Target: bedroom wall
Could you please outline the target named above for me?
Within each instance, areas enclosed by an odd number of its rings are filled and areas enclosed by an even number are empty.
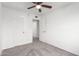
[[[31,16],[26,12],[14,9],[6,7],[3,6],[3,10],[2,8],[3,12],[2,14],[3,18],[3,26],[2,31],[3,29],[2,34],[2,49],[5,49],[20,45],[30,43],[32,42],[32,15],[33,17],[32,13]]]
[[[75,54],[79,55],[79,3],[73,3],[72,5],[66,6],[62,8],[56,9],[55,10],[50,12],[51,13],[46,13],[40,16],[43,17],[41,19],[43,20],[40,20],[40,32],[41,36],[40,34],[40,40],[44,42],[48,42],[47,43],[55,46],[70,52]]]
[[[0,2],[0,54],[1,56],[2,47],[1,49],[2,45],[1,46],[2,39],[2,35],[1,37],[2,31],[2,18],[1,14],[3,13],[1,13],[2,9],[1,11],[2,7]]]

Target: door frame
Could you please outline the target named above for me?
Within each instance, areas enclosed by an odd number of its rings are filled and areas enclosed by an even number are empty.
[[[37,23],[37,31],[38,35],[37,39],[39,39],[39,28],[40,30],[39,24],[39,20],[35,19],[33,19],[33,23],[35,20]],[[33,36],[33,38],[34,38],[34,37]]]

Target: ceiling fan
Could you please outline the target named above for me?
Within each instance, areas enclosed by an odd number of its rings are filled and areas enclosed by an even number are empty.
[[[53,7],[48,5],[42,4],[44,2],[31,2],[34,4],[36,4],[32,6],[27,8],[27,9],[36,8],[37,8],[39,12],[42,12],[41,7],[47,8],[51,9]]]

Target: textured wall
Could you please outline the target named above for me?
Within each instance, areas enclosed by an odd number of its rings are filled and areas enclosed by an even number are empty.
[[[4,49],[13,47],[19,45],[30,43],[32,42],[32,14],[31,16],[26,12],[25,14],[25,12],[14,9],[3,7],[3,25],[2,38],[2,48]]]
[[[2,38],[1,33],[2,35],[2,18],[1,13],[2,15],[1,11],[2,7],[0,2],[0,55],[1,53],[2,47],[1,49],[2,45],[1,47]]]
[[[40,32],[41,36],[40,34],[40,40],[48,43],[58,47],[62,49],[66,50],[75,54],[78,54],[79,56],[79,51],[78,53],[79,49],[79,3],[73,3],[72,5],[66,6],[62,8],[56,9],[53,11],[50,12],[52,13],[48,13],[41,15],[42,19],[41,17],[42,21],[41,19],[40,24],[41,22],[40,27]]]

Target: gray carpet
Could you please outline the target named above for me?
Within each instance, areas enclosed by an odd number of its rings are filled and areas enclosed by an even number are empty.
[[[66,51],[53,46],[48,44],[44,42],[42,42],[38,40],[34,40],[33,43],[23,45],[14,47],[12,48],[7,49],[3,50],[2,55],[3,56],[76,56],[76,55]]]

